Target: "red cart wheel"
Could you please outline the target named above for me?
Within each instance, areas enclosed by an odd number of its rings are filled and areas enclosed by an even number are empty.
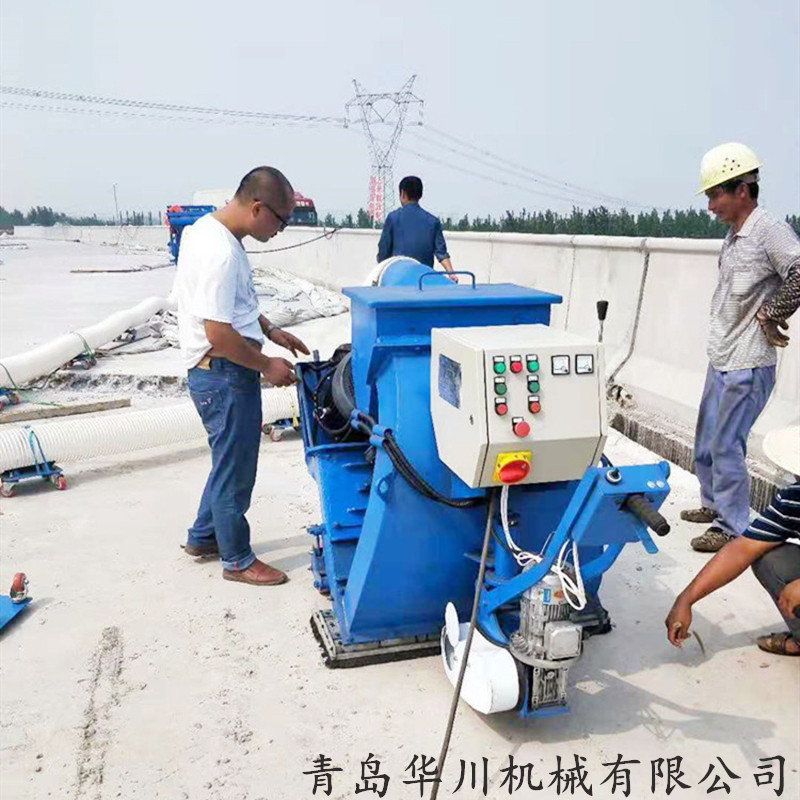
[[[270,440],[275,443],[281,441],[283,437],[283,430],[274,426],[269,432]]]
[[[50,477],[51,482],[57,490],[63,491],[67,488],[67,484],[66,477],[62,474]]]
[[[15,491],[16,484],[9,484],[0,482],[0,496],[8,498],[12,497]]]

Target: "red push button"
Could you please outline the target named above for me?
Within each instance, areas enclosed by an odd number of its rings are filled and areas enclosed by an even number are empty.
[[[541,411],[541,403],[537,401],[532,401],[529,405],[529,409],[532,413],[537,414]]]
[[[516,483],[526,478],[530,471],[530,464],[523,460],[514,460],[504,465],[499,471],[499,477],[501,482],[508,484]]]
[[[520,420],[513,423],[513,431],[516,436],[520,438],[527,437],[530,433],[530,426],[525,420]]]
[[[507,415],[508,410],[508,406],[504,403],[499,403],[495,405],[496,413],[501,416]]]
[[[520,357],[513,357],[512,355],[511,359],[510,368],[511,372],[516,373],[521,373],[523,370],[523,364]]]

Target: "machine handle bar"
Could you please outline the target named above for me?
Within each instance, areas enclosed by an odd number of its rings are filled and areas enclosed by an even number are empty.
[[[666,519],[657,511],[643,495],[639,494],[631,494],[624,502],[623,507],[630,511],[659,536],[663,536],[670,532],[670,526]]]
[[[462,270],[460,271],[452,271],[446,274],[453,275],[469,275],[472,279],[472,288],[476,289],[476,279],[475,274],[469,271]],[[419,279],[419,289],[423,290],[423,283],[425,278],[431,275],[441,275],[442,273],[436,271],[432,271],[421,275]]]

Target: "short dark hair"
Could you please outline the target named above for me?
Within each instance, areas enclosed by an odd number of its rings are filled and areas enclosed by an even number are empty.
[[[236,199],[242,202],[249,202],[257,199],[269,203],[282,204],[294,195],[293,187],[283,173],[274,167],[266,166],[260,166],[251,170],[243,177],[235,194]]]
[[[418,201],[423,196],[423,185],[421,179],[415,176],[407,176],[400,181],[399,190],[402,194],[404,192],[410,201]]]
[[[753,200],[757,200],[759,195],[759,170],[757,169],[743,175],[734,178],[719,185],[723,192],[733,194],[739,186],[743,184],[747,186],[749,197]]]

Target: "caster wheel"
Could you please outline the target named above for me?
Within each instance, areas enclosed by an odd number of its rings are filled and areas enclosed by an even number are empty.
[[[275,443],[281,441],[283,437],[283,431],[278,428],[272,428],[269,433],[270,440]]]
[[[61,491],[66,490],[67,486],[67,481],[65,476],[62,474],[55,476],[51,476],[50,480],[57,490]]]
[[[28,597],[29,589],[29,582],[25,574],[26,573],[16,573],[12,582],[9,594],[12,603],[19,604],[23,602]]]
[[[13,497],[15,491],[16,485],[14,484],[10,484],[0,483],[0,496],[7,498]]]

